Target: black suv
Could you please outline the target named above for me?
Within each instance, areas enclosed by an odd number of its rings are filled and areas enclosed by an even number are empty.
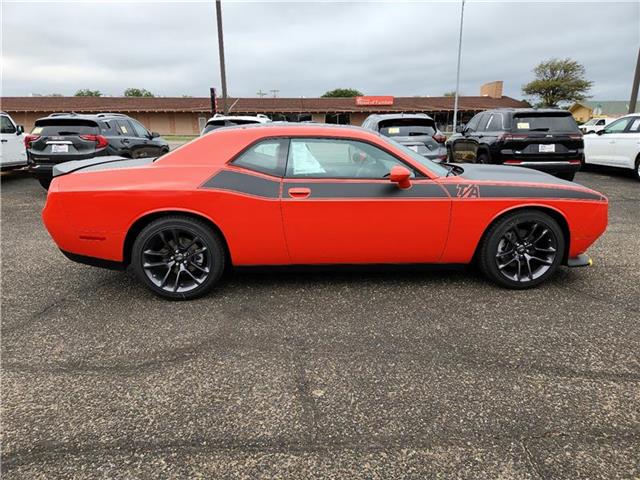
[[[449,161],[512,165],[532,168],[550,173],[567,180],[572,180],[583,162],[584,146],[582,134],[569,111],[556,109],[495,109],[476,114],[467,124],[456,127],[456,132],[446,143]]]
[[[81,160],[99,156],[115,155],[130,158],[157,157],[169,152],[169,144],[155,132],[150,132],[139,122],[123,114],[111,113],[87,114],[57,113],[37,120],[31,134],[25,136],[24,142],[26,147],[29,170],[39,181],[44,188],[48,188],[52,178],[52,171],[55,164],[73,160]]]
[[[401,114],[374,114],[367,117],[361,126],[366,129],[375,131],[384,136],[389,137],[401,144],[406,146],[421,155],[435,162],[447,161],[447,152],[445,148],[446,136],[439,131],[434,120],[425,114]]]

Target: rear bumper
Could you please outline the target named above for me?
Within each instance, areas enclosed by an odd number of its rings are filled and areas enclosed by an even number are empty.
[[[516,166],[530,168],[552,174],[559,173],[571,173],[579,171],[581,167],[581,161],[579,160],[557,160],[547,161],[525,160],[504,160],[503,165]]]
[[[60,251],[69,259],[75,262],[96,267],[109,269],[114,270],[125,270],[125,263],[93,257],[75,254],[61,249]]]

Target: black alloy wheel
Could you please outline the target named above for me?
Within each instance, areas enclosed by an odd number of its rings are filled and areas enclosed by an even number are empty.
[[[166,298],[175,299],[189,299],[198,297],[208,292],[218,281],[224,269],[225,259],[224,249],[218,236],[205,222],[187,217],[173,216],[156,220],[142,230],[135,241],[132,252],[132,265],[136,273],[154,293]]]
[[[554,273],[562,260],[565,248],[565,241],[563,233],[557,222],[551,217],[545,213],[533,211],[522,211],[507,215],[493,225],[486,234],[480,253],[480,264],[486,275],[500,285],[510,288],[519,289],[529,288],[539,284]]]

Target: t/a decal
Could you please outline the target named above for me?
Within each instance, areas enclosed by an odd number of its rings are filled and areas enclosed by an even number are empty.
[[[472,185],[459,184],[457,187],[456,196],[460,198],[480,198],[480,190],[478,185]]]

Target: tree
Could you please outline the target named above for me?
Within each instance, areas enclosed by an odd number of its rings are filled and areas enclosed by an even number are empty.
[[[358,90],[350,88],[338,88],[325,92],[322,97],[354,97],[361,96],[364,94]]]
[[[455,91],[448,91],[443,94],[444,97],[455,97]]]
[[[124,92],[124,96],[127,97],[153,97],[156,96],[149,91],[145,89],[133,88],[127,88]]]
[[[75,96],[89,96],[98,97],[102,96],[102,94],[99,90],[81,89],[76,91]]]
[[[580,101],[586,98],[586,94],[594,82],[585,79],[585,68],[579,63],[569,58],[561,59],[553,58],[542,62],[534,68],[535,79],[522,87],[524,95],[540,98],[539,107],[557,107],[560,103]]]

